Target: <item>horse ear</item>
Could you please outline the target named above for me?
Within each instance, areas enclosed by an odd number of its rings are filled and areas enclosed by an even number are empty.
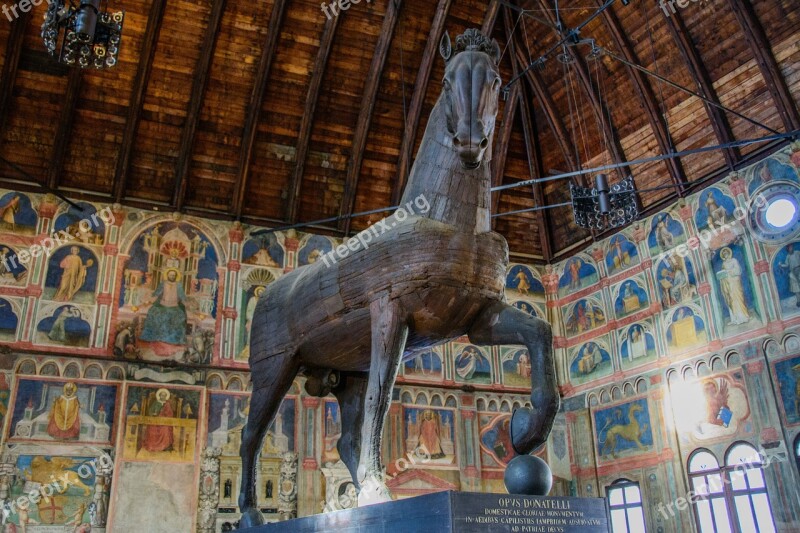
[[[499,45],[496,39],[492,39],[491,46],[492,47],[491,51],[490,56],[493,60],[495,64],[499,64],[501,57],[501,50]]]
[[[451,41],[449,35],[446,30],[440,41],[440,46],[439,50],[442,57],[444,58],[445,62],[449,61],[452,54],[452,50]]]

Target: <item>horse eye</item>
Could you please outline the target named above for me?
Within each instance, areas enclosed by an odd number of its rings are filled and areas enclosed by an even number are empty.
[[[449,90],[450,88],[450,84],[448,80],[447,79],[443,79],[442,82],[443,87],[445,90]]]
[[[493,83],[493,88],[494,90],[498,90],[500,86],[501,80],[499,77],[496,77]]]

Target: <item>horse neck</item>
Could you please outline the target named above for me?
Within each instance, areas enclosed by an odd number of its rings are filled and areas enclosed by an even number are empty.
[[[489,166],[492,142],[485,153],[483,162],[477,169],[468,170],[463,167],[455,150],[449,143],[450,135],[447,130],[445,113],[439,99],[433,109],[426,130],[414,163],[401,202],[403,206],[422,195],[430,205],[430,209],[424,214],[415,209],[418,215],[433,219],[456,227],[460,230],[472,233],[483,233],[491,231],[490,188],[491,183]]]

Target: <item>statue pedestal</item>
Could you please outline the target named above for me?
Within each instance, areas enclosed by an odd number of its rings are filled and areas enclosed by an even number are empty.
[[[316,532],[359,533],[375,531],[386,533],[446,532],[473,533],[490,531],[494,533],[608,533],[609,529],[605,500],[598,498],[572,498],[524,496],[446,491],[354,509],[333,512],[269,524],[244,530],[249,533],[309,533]]]

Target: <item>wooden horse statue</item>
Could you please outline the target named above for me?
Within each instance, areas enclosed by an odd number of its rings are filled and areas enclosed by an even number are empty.
[[[252,321],[250,354],[253,388],[248,420],[241,437],[242,478],[239,505],[243,514],[240,527],[259,525],[263,519],[257,508],[255,486],[257,456],[265,434],[295,376],[300,372],[307,376],[306,391],[320,397],[332,392],[340,404],[342,432],[337,449],[359,490],[358,505],[389,501],[390,495],[383,480],[381,438],[395,380],[402,361],[432,347],[466,335],[477,345],[522,344],[531,354],[532,408],[516,409],[511,420],[512,443],[517,452],[526,455],[546,441],[559,405],[550,325],[505,303],[504,289],[509,251],[504,237],[491,231],[489,162],[501,81],[498,74],[499,46],[473,28],[457,38],[454,48],[447,33],[440,42],[440,52],[446,63],[442,93],[432,113],[398,211],[352,239],[332,256],[295,270],[269,285],[259,300]]]

